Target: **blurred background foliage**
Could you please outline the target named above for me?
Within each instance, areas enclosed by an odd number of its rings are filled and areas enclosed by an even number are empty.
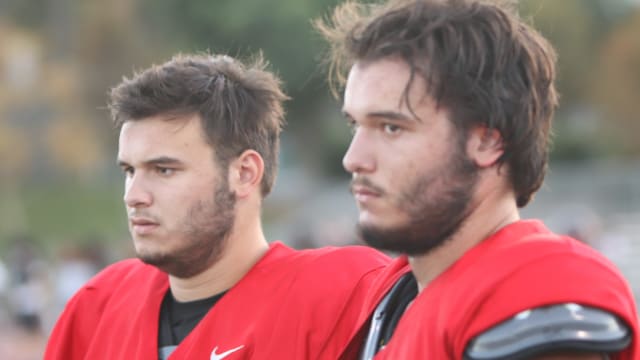
[[[284,82],[287,92],[293,99],[287,103],[288,125],[283,135],[282,173],[279,181],[290,181],[291,174],[306,174],[302,178],[320,182],[346,178],[341,166],[341,158],[350,136],[338,112],[339,102],[329,96],[320,62],[325,46],[310,24],[311,19],[326,15],[338,0],[111,0],[2,0],[0,4],[0,193],[0,247],[10,242],[12,235],[28,233],[49,251],[67,242],[106,240],[127,247],[129,243],[121,197],[121,176],[115,164],[117,134],[112,128],[105,106],[107,90],[135,70],[165,61],[177,52],[213,52],[245,57],[262,50]],[[579,161],[604,160],[637,164],[640,153],[640,43],[640,6],[633,0],[521,0],[521,12],[554,43],[559,53],[559,87],[562,94],[562,104],[556,119],[553,161]],[[274,201],[266,219],[278,219],[277,211],[286,212],[287,206]]]

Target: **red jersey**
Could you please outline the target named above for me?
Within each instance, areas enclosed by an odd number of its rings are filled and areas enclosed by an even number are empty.
[[[312,250],[296,251],[276,242],[258,263],[214,305],[187,337],[178,346],[168,359],[223,359],[228,360],[251,359],[336,359],[349,341],[356,326],[359,312],[367,290],[375,276],[389,260],[385,255],[365,247],[327,248]],[[118,262],[107,268],[90,281],[70,300],[52,332],[45,354],[45,360],[115,359],[158,359],[158,334],[160,305],[169,285],[167,274],[135,259]]]
[[[599,308],[617,315],[626,322],[633,332],[632,344],[616,359],[633,360],[640,358],[638,335],[638,318],[632,293],[628,284],[613,264],[591,248],[573,239],[553,234],[540,221],[530,220],[517,222],[504,228],[469,251],[423,289],[404,313],[388,344],[375,356],[375,360],[394,359],[462,359],[465,348],[473,338],[495,325],[508,319],[525,310],[548,305],[563,303],[574,303]],[[376,305],[400,276],[409,270],[406,258],[402,257],[389,267],[377,281],[366,306],[367,312]]]

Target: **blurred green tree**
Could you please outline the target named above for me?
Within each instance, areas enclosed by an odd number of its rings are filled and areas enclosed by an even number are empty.
[[[595,76],[590,87],[592,98],[603,110],[605,115],[602,125],[603,133],[607,135],[609,142],[614,143],[624,154],[632,156],[640,156],[640,143],[637,138],[640,131],[640,8],[638,8],[607,36],[599,52],[598,65],[594,70]]]
[[[555,144],[553,158],[568,160],[583,160],[603,156],[614,156],[628,150],[628,146],[619,141],[625,137],[613,130],[603,133],[603,109],[617,108],[619,90],[613,84],[610,74],[604,75],[605,69],[617,67],[619,80],[627,84],[638,83],[628,63],[622,67],[621,57],[630,56],[635,44],[640,44],[636,39],[620,40],[618,45],[610,45],[618,48],[617,55],[610,54],[603,43],[612,43],[611,37],[619,38],[623,37],[620,28],[632,7],[629,3],[621,1],[599,0],[524,0],[520,2],[522,15],[530,18],[533,23],[552,43],[558,51],[558,85],[561,95],[561,103],[555,122]],[[628,132],[629,127],[625,128],[620,122],[613,128]],[[601,81],[609,81],[610,85],[605,91]]]

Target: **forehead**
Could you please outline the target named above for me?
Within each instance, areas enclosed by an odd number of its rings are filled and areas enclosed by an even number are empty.
[[[204,136],[201,122],[198,115],[188,115],[169,118],[165,116],[155,116],[133,121],[126,121],[121,128],[119,138],[119,157],[126,157],[133,156],[137,157],[170,156],[183,153],[188,154],[198,151],[212,151]]]
[[[344,110],[350,113],[366,112],[377,109],[409,110],[403,95],[411,77],[410,67],[402,60],[393,58],[386,58],[370,62],[357,62],[350,70],[344,94]],[[408,98],[412,109],[430,99],[426,92],[426,84],[423,78],[416,74],[409,89]]]

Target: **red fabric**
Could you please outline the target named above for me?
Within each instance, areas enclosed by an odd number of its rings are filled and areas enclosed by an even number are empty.
[[[243,346],[226,356],[224,360],[255,359],[337,359],[352,335],[356,326],[358,314],[367,290],[375,276],[389,260],[386,256],[365,247],[331,248],[302,251],[296,251],[276,242],[264,257],[243,279],[227,292],[174,352],[169,359],[209,359],[213,350],[218,354]],[[159,311],[163,296],[168,288],[168,278],[166,274],[137,260],[125,260],[109,267],[99,274],[80,290],[68,304],[52,333],[45,354],[45,360],[110,359],[158,359],[157,347]]]
[[[539,221],[529,220],[509,225],[471,250],[425,288],[405,313],[388,345],[374,359],[432,359],[437,360],[462,359],[465,347],[476,335],[524,310],[552,304],[571,302],[600,308],[616,314],[632,327],[634,334],[633,343],[617,358],[627,360],[640,359],[638,336],[638,318],[632,293],[628,285],[614,265],[594,250],[575,240],[553,234]],[[387,279],[379,279],[376,285],[382,288],[372,290],[373,302],[377,303],[394,281],[387,280],[406,271],[406,259],[399,259],[394,266],[399,269],[396,273],[386,272]]]

